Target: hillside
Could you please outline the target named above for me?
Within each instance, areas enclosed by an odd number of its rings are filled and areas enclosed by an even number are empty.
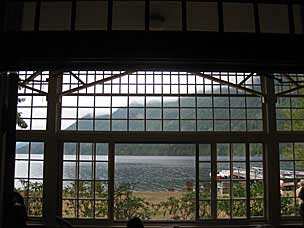
[[[157,144],[154,146],[144,147],[144,154],[147,155],[186,155],[193,155],[193,150],[191,146],[187,145],[170,145],[172,146],[165,145],[161,148],[156,148]],[[136,146],[129,144],[131,145],[124,145],[124,147],[119,149],[119,155],[133,155],[142,154],[143,150],[142,146]],[[177,119],[179,118],[178,113],[173,109],[167,109],[166,114],[166,118]],[[118,108],[112,115],[113,119],[121,117],[125,115],[125,109]],[[210,107],[210,103],[208,99],[198,99],[198,106],[203,107]],[[190,105],[195,101],[191,98],[184,97],[180,99],[180,104],[186,104]],[[175,124],[179,121],[171,120],[167,120],[166,123],[167,126],[172,129],[176,129],[179,127]],[[227,107],[227,101],[224,97],[223,99],[217,99],[216,106],[219,107]],[[235,107],[242,107],[242,103],[239,99],[235,99],[230,101],[230,106]],[[183,119],[193,119],[193,113],[190,108],[190,110],[183,113]],[[203,109],[203,111],[198,112],[197,115],[204,118],[210,114],[209,109]],[[135,118],[138,116],[144,116],[143,109],[138,111],[131,113],[130,117]],[[254,107],[258,106],[258,99],[251,99],[250,102],[247,102],[247,106]],[[164,107],[175,107],[178,101],[171,101],[163,104]],[[22,146],[16,149],[18,154],[26,153],[26,147]],[[217,119],[225,118],[226,112],[217,112]],[[123,129],[119,122],[115,122],[112,127],[116,129]],[[33,153],[40,153],[41,149],[33,145],[32,150]],[[205,131],[212,130],[212,125],[205,124],[204,127]],[[67,154],[73,154],[73,148],[67,147],[66,149]],[[157,110],[150,110],[149,115],[153,115],[157,116]],[[154,102],[148,106],[160,107],[160,103]],[[234,118],[238,118],[242,119],[241,115],[244,115],[240,112],[235,114]],[[65,130],[75,129],[76,122],[68,128]],[[134,124],[133,128],[141,130],[141,126]],[[240,123],[238,123],[233,127],[241,128]],[[85,123],[81,123],[81,128],[86,128]],[[193,126],[184,126],[185,129],[191,129]],[[259,112],[250,115],[258,117]],[[109,118],[105,115],[100,116],[100,118]],[[229,128],[229,126],[221,126],[224,128]],[[84,154],[88,154],[90,152],[83,152]],[[101,127],[97,125],[96,128]]]

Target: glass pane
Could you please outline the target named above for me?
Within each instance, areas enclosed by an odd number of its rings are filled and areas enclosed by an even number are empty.
[[[218,109],[214,109],[214,118],[217,119],[229,119],[229,109],[224,109],[216,108]]]
[[[264,184],[263,180],[252,180],[254,181],[250,181],[250,197],[253,198],[263,198],[264,196]]]
[[[169,120],[164,120],[163,123],[164,131],[179,131],[179,121],[177,120],[178,121],[173,120],[167,121]]]
[[[29,157],[29,143],[27,142],[16,142],[16,159],[28,159]]]
[[[108,197],[108,186],[107,182],[103,181],[95,181],[95,198],[98,199],[107,199]]]
[[[252,161],[262,161],[263,159],[263,144],[259,143],[250,143],[249,147],[250,159]]]
[[[262,131],[263,129],[263,125],[262,120],[247,120],[247,130],[250,131]]]
[[[129,120],[129,130],[132,131],[144,131],[144,120]]]
[[[217,201],[217,218],[224,219],[230,218],[231,211],[230,210],[230,201],[228,200],[219,200],[221,201]]]
[[[96,169],[95,178],[98,180],[107,180],[108,178],[108,163],[106,162],[96,162]]]
[[[181,131],[196,131],[196,121],[192,120],[182,120],[180,121],[181,127]]]
[[[197,119],[213,119],[213,110],[211,109],[206,109],[200,108],[198,109],[197,110]]]
[[[232,157],[234,161],[245,161],[246,159],[246,151],[245,144],[232,144],[232,148],[231,146],[232,152]]]
[[[88,199],[92,198],[94,193],[93,192],[93,182],[89,181],[78,181],[78,190],[79,198],[88,198]]]
[[[195,109],[187,108],[188,109],[184,108],[182,109],[180,109],[180,118],[183,119],[196,119],[196,111]]]
[[[199,160],[202,161],[210,161],[211,159],[211,145],[209,144],[200,144],[199,147]]]
[[[98,200],[96,201],[95,202],[95,217],[98,218],[107,218],[108,212],[108,201]]]
[[[263,163],[261,162],[250,162],[250,179],[254,180],[259,179],[263,179],[264,174],[263,173]]]
[[[64,162],[63,165],[63,179],[75,179],[77,178],[76,167],[76,162]]]
[[[197,97],[197,105],[198,107],[202,107],[211,108],[212,106],[212,97]]]
[[[112,131],[127,131],[127,121],[125,120],[112,120]]]
[[[230,129],[230,125],[229,121],[221,120],[215,120],[214,123],[214,130],[217,131],[229,131]]]
[[[29,197],[42,198],[43,192],[43,182],[39,180],[31,180],[27,183],[29,184],[29,189],[28,187],[29,192],[28,195]]]
[[[42,199],[40,198],[29,198],[28,201],[28,212],[29,216],[41,217],[42,215]]]
[[[109,131],[110,129],[110,121],[108,120],[96,120],[95,123],[95,130],[98,131]]]
[[[179,119],[179,109],[175,108],[164,108],[163,111],[163,119]]]
[[[72,217],[70,218],[76,217],[76,209],[77,201],[75,200],[62,200],[62,215],[65,219],[66,218]]]
[[[246,114],[245,109],[232,109],[230,110],[231,114],[231,119],[246,119]]]
[[[15,161],[15,177],[18,178],[27,178],[28,176],[28,161]]]
[[[79,179],[88,180],[89,180],[93,179],[92,162],[80,162],[79,165]]]
[[[77,185],[76,183],[78,182],[72,181],[63,181],[63,190],[62,194],[63,198],[75,198],[77,197],[76,188],[77,190]]]
[[[64,143],[64,160],[76,160],[76,143]]]
[[[92,218],[94,214],[93,213],[93,201],[91,200],[79,200],[78,202],[79,206],[78,211],[80,219],[81,218]]]
[[[146,120],[146,130],[149,131],[161,131],[162,129],[162,121],[160,120]]]
[[[233,200],[232,203],[232,217],[235,218],[246,218],[246,207],[247,209],[246,205],[246,201],[244,200]]]
[[[222,180],[223,181],[218,181],[217,184],[217,198],[219,199],[226,198],[230,198],[230,181]]]
[[[211,199],[211,182],[200,182],[199,190],[200,190],[199,196],[199,200],[206,200]]]
[[[284,175],[285,178],[294,178],[294,164],[293,162],[289,162],[281,161],[280,164],[280,171],[282,175]]]
[[[31,161],[30,164],[30,178],[43,178],[43,161]]]
[[[114,197],[115,207],[114,215],[116,220],[125,220],[129,218],[123,213],[125,205],[130,205],[129,210],[133,211],[134,215],[141,216],[145,219],[162,220],[193,220],[195,216],[195,145],[163,144],[115,144],[115,190]],[[182,204],[186,207],[170,211],[170,208]],[[120,197],[126,194],[130,195],[128,198]],[[183,214],[186,209],[188,214]],[[135,203],[140,200],[140,204]]]
[[[149,119],[159,119],[163,118],[160,116],[162,115],[161,113],[161,109],[157,108],[148,108],[150,109],[146,109],[146,118]]]
[[[90,161],[92,160],[93,152],[93,147],[92,143],[80,143],[80,158],[78,159],[82,160],[86,160]]]
[[[93,120],[80,120],[82,119],[78,120],[78,130],[88,131],[92,131],[93,129]]]
[[[262,199],[252,199],[254,200],[250,200],[250,211],[251,217],[263,217],[264,215],[264,200]]]
[[[232,166],[233,172],[233,179],[246,179],[246,163],[244,162],[233,162]]]
[[[295,143],[294,146],[294,151],[295,159],[298,160],[304,160],[304,143]]]
[[[284,216],[294,216],[296,213],[297,208],[295,206],[295,199],[293,198],[285,197],[281,197],[281,215]]]
[[[239,199],[246,198],[246,182],[244,181],[232,181],[232,197],[236,199]]]
[[[199,179],[202,180],[210,180],[211,178],[211,163],[207,162],[209,163],[205,162],[200,162],[199,165],[199,174],[200,172]]]
[[[104,143],[96,143],[96,161],[108,161],[108,144]]]
[[[230,171],[230,163],[226,162],[218,162],[217,165],[217,178],[220,179],[230,179],[231,176]]]
[[[211,120],[198,120],[197,123],[198,131],[213,131],[213,121]]]
[[[209,201],[200,201],[199,214],[199,218],[202,219],[211,219],[211,202]]]
[[[128,109],[126,108],[120,108],[116,110],[112,113],[112,119],[127,119],[128,115]]]
[[[229,161],[230,159],[230,145],[228,144],[217,144],[217,160],[220,161]]]

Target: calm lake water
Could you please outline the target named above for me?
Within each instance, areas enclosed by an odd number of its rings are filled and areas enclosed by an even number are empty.
[[[186,185],[190,183],[195,184],[195,156],[115,156],[115,184],[118,186],[124,183],[131,183],[135,191],[180,191],[186,188]],[[92,156],[88,155],[83,155],[79,157],[79,162],[76,162],[76,155],[65,155],[63,167],[63,179],[67,181],[76,179],[85,180],[91,180],[95,178],[97,180],[108,180],[108,160],[107,156],[96,156],[94,165],[92,161]],[[29,154],[17,154],[15,158],[20,159],[16,161],[15,178],[34,178],[42,179],[43,173],[43,155],[39,154],[30,154],[31,163],[27,161]],[[200,175],[199,179],[202,181],[209,181],[210,177],[210,162],[205,163],[200,163]],[[227,158],[223,156],[218,158],[217,169],[220,171],[229,169],[230,165]],[[233,162],[233,167],[238,167],[245,168],[245,162],[240,158],[238,162]],[[262,162],[251,162],[252,167],[262,167]],[[20,182],[16,180],[15,187],[21,187]],[[200,157],[200,160],[207,161],[207,157]],[[283,168],[288,169],[288,167]]]
[[[195,158],[192,156],[115,156],[115,184],[119,185],[123,183],[130,183],[134,186],[134,191],[165,191],[172,190],[179,191],[185,188],[187,182],[195,183]],[[76,164],[76,157],[72,155],[66,155],[64,158],[63,175],[63,179],[70,180],[77,179],[86,180],[93,179],[95,174],[96,180],[107,180],[108,176],[107,156],[97,156],[96,159],[97,160],[94,174],[93,163],[89,161],[93,158],[87,155],[80,157],[80,162]],[[26,161],[16,161],[15,177],[20,178],[42,178],[43,172],[43,161],[37,161],[43,159],[42,155],[32,154],[31,159],[36,161],[31,161],[30,164]],[[16,159],[27,159],[29,155],[23,154],[17,154]],[[205,173],[207,177],[210,174],[207,168]],[[15,187],[20,187],[20,183],[16,182]]]

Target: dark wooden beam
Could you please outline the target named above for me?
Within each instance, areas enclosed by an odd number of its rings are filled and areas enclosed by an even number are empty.
[[[243,79],[240,83],[238,83],[239,86],[243,84],[250,78],[255,74],[253,73],[251,73]]]
[[[258,96],[263,96],[263,94],[262,93],[246,87],[243,87],[237,84],[234,84],[230,82],[219,79],[207,74],[198,72],[196,72],[192,74],[194,74],[201,77],[205,78],[209,80],[214,81],[221,84],[222,85],[226,85],[230,87],[238,89],[249,93],[254,94]]]
[[[256,72],[295,72],[304,71],[303,55],[304,51],[304,35],[262,34],[247,34],[200,32],[174,32],[114,31],[110,32],[100,31],[83,31],[79,32],[28,32],[6,33],[1,35],[1,52],[5,58],[0,63],[0,70],[14,69],[33,70],[63,69],[68,70],[98,70],[102,69],[113,70],[124,70],[130,68],[145,70],[145,69],[194,71],[213,70],[220,71],[220,70]]]
[[[304,88],[304,85],[300,85],[302,86],[295,87],[291,89],[281,92],[276,94],[277,97],[288,94],[289,93],[296,91],[300,89]]]
[[[30,81],[34,80],[37,76],[41,75],[42,71],[37,71],[35,72],[29,77],[20,83],[19,84],[20,86],[28,84]]]
[[[300,86],[299,82],[295,80],[290,76],[288,74],[284,73],[285,74],[281,74],[285,77],[291,82],[297,86]]]
[[[38,93],[39,94],[43,95],[47,95],[47,93],[43,91],[36,89],[32,87],[21,84],[18,84],[18,86],[31,90]]]
[[[126,71],[124,72],[119,74],[115,74],[111,76],[94,82],[82,85],[82,86],[75,88],[62,92],[61,96],[62,95],[66,95],[71,94],[78,91],[100,84],[102,84],[108,81],[109,81],[122,77],[126,75],[131,74],[134,72],[132,71]]]

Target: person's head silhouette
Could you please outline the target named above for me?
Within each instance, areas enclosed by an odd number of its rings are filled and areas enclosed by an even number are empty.
[[[143,223],[141,219],[137,217],[134,217],[130,219],[129,220],[127,223],[127,228],[144,228],[144,227]]]

